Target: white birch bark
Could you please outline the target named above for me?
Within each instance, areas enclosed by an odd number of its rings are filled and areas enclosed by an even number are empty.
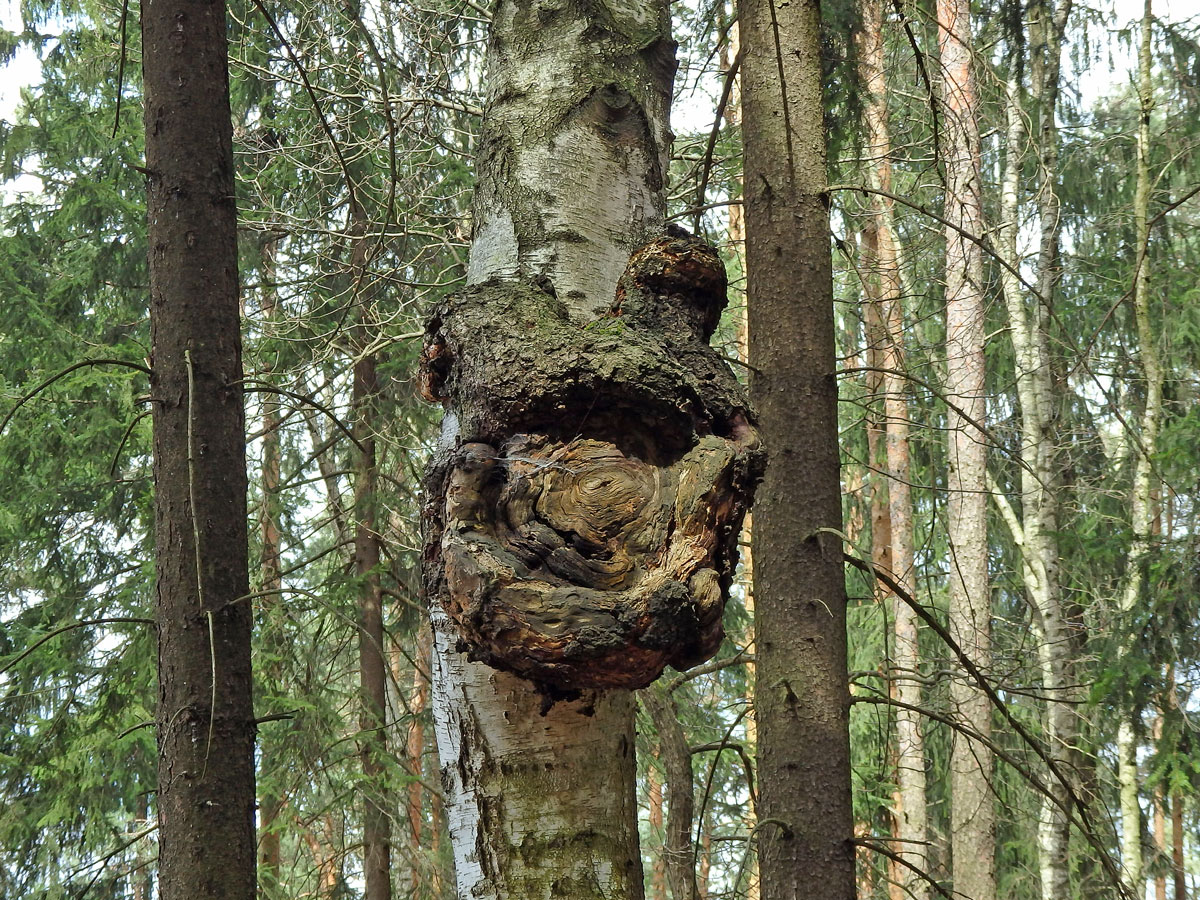
[[[1060,480],[1055,459],[1058,447],[1053,384],[1046,326],[1057,280],[1058,210],[1055,164],[1057,157],[1057,129],[1053,126],[1058,88],[1060,43],[1071,5],[1069,1],[1060,3],[1052,18],[1048,9],[1033,27],[1039,36],[1033,46],[1035,95],[1043,118],[1040,153],[1043,164],[1039,196],[1043,246],[1039,258],[1039,296],[1028,299],[1014,271],[1000,271],[1014,352],[1021,430],[1021,521],[1011,529],[1021,555],[1023,580],[1036,622],[1048,751],[1057,771],[1046,776],[1051,796],[1042,797],[1038,831],[1039,870],[1043,900],[1065,896],[1069,891],[1068,851],[1070,824],[1064,809],[1072,786],[1059,779],[1074,771],[1074,752],[1079,729],[1075,713],[1074,642],[1064,610],[1059,577],[1058,503]],[[1001,194],[1001,228],[997,243],[999,252],[1013,270],[1021,264],[1016,242],[1021,220],[1021,174],[1026,137],[1019,85],[1014,74],[1006,85],[1006,155]]]
[[[667,118],[675,64],[666,3],[659,0],[626,0],[616,3],[541,0],[537,4],[500,0],[495,10],[489,57],[489,93],[477,163],[478,179],[468,280],[474,284],[492,278],[548,279],[575,319],[583,321],[608,308],[631,253],[662,220],[669,134]],[[633,704],[628,691],[586,692],[579,699],[550,706],[529,682],[469,660],[458,649],[456,628],[435,602],[432,704],[460,898],[642,898],[643,890],[636,824]],[[453,443],[457,424],[448,414],[442,438]]]
[[[1150,177],[1149,167],[1150,119],[1154,106],[1151,80],[1152,0],[1145,0],[1140,44],[1138,91],[1140,112],[1137,145],[1136,187],[1134,209],[1137,255],[1133,298],[1141,373],[1145,382],[1146,397],[1138,434],[1133,436],[1135,461],[1130,501],[1132,538],[1120,600],[1120,610],[1125,617],[1132,616],[1144,589],[1145,569],[1151,550],[1153,467],[1162,410],[1162,373],[1154,330],[1150,320],[1148,244]],[[1136,725],[1137,709],[1126,708],[1118,729],[1117,742],[1122,867],[1127,889],[1140,896],[1144,878]]]

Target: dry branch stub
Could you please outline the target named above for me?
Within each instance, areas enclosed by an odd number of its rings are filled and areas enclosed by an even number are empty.
[[[419,382],[425,398],[445,405],[458,433],[430,469],[425,512],[426,596],[441,604],[457,626],[461,648],[472,658],[528,678],[554,698],[593,688],[643,688],[669,665],[682,670],[713,656],[723,636],[721,617],[737,560],[737,536],[766,459],[745,393],[722,358],[707,344],[725,304],[726,272],[714,249],[677,228],[672,229],[633,252],[609,312],[588,322],[573,320],[551,284],[493,280],[466,288],[438,303],[427,327]]]

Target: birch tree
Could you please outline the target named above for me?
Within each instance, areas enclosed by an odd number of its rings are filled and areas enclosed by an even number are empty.
[[[649,684],[668,663],[680,669],[711,656],[721,640],[721,611],[736,561],[738,531],[761,461],[757,428],[729,367],[706,345],[726,300],[725,272],[713,248],[677,229],[663,229],[669,141],[668,114],[675,63],[666,2],[630,0],[617,4],[549,2],[534,7],[503,0],[494,9],[489,50],[488,100],[479,144],[468,287],[435,306],[427,329],[422,364],[422,392],[447,406],[439,450],[428,472],[423,576],[434,625],[433,706],[459,894],[462,898],[643,897],[635,818],[633,709],[629,690]]]
[[[1070,824],[1066,811],[1073,793],[1078,735],[1076,653],[1080,642],[1069,621],[1061,586],[1059,532],[1062,485],[1059,426],[1061,401],[1056,394],[1049,328],[1060,274],[1057,104],[1063,36],[1071,9],[1071,0],[1041,5],[1029,25],[1034,122],[1038,122],[1037,208],[1041,235],[1037,260],[1036,295],[1028,296],[1019,276],[1018,233],[1022,219],[1027,110],[1023,105],[1019,55],[1012,52],[1005,92],[1005,156],[1000,195],[1000,227],[996,245],[1004,264],[999,273],[1010,327],[1020,419],[1020,516],[998,488],[993,494],[1020,555],[1022,578],[1039,633],[1038,663],[1045,702],[1045,734],[1054,770],[1047,775],[1048,795],[1042,798],[1038,830],[1039,872],[1043,899],[1066,896],[1070,886],[1068,857]]]
[[[1137,433],[1129,436],[1133,445],[1134,475],[1130,495],[1130,525],[1132,536],[1119,602],[1123,618],[1128,622],[1142,598],[1151,550],[1153,513],[1154,463],[1162,410],[1163,375],[1150,310],[1149,232],[1150,172],[1150,122],[1154,106],[1151,73],[1151,58],[1153,15],[1152,0],[1145,0],[1141,25],[1137,90],[1139,107],[1134,208],[1136,258],[1133,291],[1133,303],[1139,362],[1146,395]],[[1140,895],[1143,888],[1142,826],[1139,793],[1137,722],[1140,713],[1129,703],[1123,712],[1117,733],[1118,776],[1121,831],[1121,860],[1126,889],[1133,895]],[[1125,655],[1131,652],[1126,642]]]

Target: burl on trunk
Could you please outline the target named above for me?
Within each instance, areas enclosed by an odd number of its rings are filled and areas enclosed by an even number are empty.
[[[667,665],[685,669],[714,655],[722,638],[722,612],[737,560],[737,538],[765,459],[743,389],[709,342],[726,302],[726,271],[714,248],[673,226],[632,254],[609,311],[587,321],[574,319],[549,282],[487,281],[453,294],[436,307],[427,327],[421,369],[422,394],[445,405],[454,443],[442,447],[427,480],[424,547],[427,597],[441,604],[458,628],[461,649],[475,659],[538,683],[549,701],[590,688],[640,688],[655,680]]]

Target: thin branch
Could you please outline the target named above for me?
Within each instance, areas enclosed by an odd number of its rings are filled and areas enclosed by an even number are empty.
[[[83,360],[69,366],[42,382],[20,398],[0,423],[0,435],[18,410],[26,403],[52,384],[78,369],[90,366],[103,365],[113,365],[133,369],[149,376],[151,372],[148,367],[126,360],[101,358]]]
[[[7,662],[0,670],[0,674],[6,673],[48,641],[68,631],[80,628],[112,624],[143,624],[157,626],[156,620],[143,617],[108,617],[99,619],[81,621],[60,627],[43,636],[12,659]]]

